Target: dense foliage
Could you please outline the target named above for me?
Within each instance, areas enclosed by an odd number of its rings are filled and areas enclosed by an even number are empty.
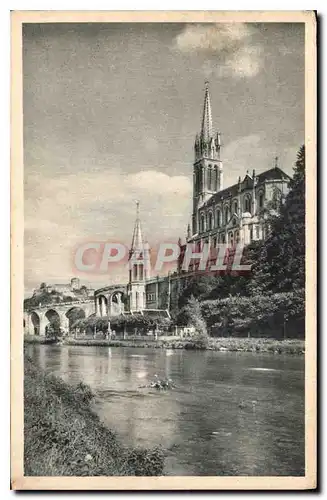
[[[281,205],[279,215],[271,215],[269,221],[271,229],[270,237],[267,240],[258,253],[253,270],[252,288],[256,291],[265,292],[269,291],[276,292],[286,292],[304,288],[305,284],[305,148],[303,145],[299,151],[294,171],[294,175],[290,185],[290,190],[286,198],[285,203]]]
[[[89,334],[97,332],[107,333],[109,328],[118,332],[126,331],[130,332],[136,329],[139,332],[146,332],[157,329],[157,328],[166,329],[170,328],[171,324],[171,319],[164,317],[151,317],[137,313],[139,314],[127,315],[108,316],[98,317],[93,315],[85,319],[78,320],[73,326]]]

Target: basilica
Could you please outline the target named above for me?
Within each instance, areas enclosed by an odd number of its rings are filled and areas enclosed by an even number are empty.
[[[206,82],[201,127],[195,138],[193,172],[193,210],[186,234],[186,243],[194,243],[194,247],[200,249],[205,242],[212,248],[216,248],[220,243],[231,247],[239,243],[245,246],[256,240],[261,240],[267,237],[269,229],[266,222],[267,211],[277,211],[288,190],[290,177],[277,166],[277,159],[274,167],[258,174],[253,170],[247,170],[242,178],[240,175],[235,184],[224,188],[224,173],[221,150],[221,135],[219,131],[214,131],[209,86]],[[177,265],[176,272],[164,277],[151,277],[150,250],[148,243],[143,240],[138,206],[129,258],[129,268],[128,285],[105,287],[95,291],[96,314],[103,316],[122,313],[129,314],[136,312],[159,313],[165,311],[168,315],[172,296],[177,293],[179,281],[183,278]],[[120,295],[128,298],[124,301],[120,299]],[[189,272],[195,270],[191,266]],[[182,252],[184,246],[180,243]]]

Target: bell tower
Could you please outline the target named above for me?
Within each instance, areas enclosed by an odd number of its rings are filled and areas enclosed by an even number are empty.
[[[150,251],[149,244],[143,240],[139,210],[139,203],[137,200],[136,205],[136,216],[131,247],[129,254],[129,280],[128,287],[129,305],[130,311],[143,311],[146,307],[146,298],[145,287],[146,279],[150,278]]]
[[[223,188],[223,169],[220,157],[221,141],[221,137],[220,132],[214,133],[212,119],[211,102],[209,88],[209,83],[205,81],[205,92],[201,128],[200,134],[196,135],[194,147],[195,157],[193,167],[193,205],[192,228],[192,235],[199,233],[198,222],[198,208],[214,194]]]

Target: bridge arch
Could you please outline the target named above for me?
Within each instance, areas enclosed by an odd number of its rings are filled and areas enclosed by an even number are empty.
[[[96,298],[98,305],[98,309],[100,317],[105,316],[108,314],[108,301],[107,297],[103,294],[101,294],[96,297]]]
[[[78,320],[85,319],[86,315],[85,310],[77,305],[68,310],[65,315],[68,320],[68,325],[69,331],[71,331]]]
[[[121,290],[116,290],[111,294],[109,296],[109,315],[119,315],[123,313],[125,309],[126,294]]]
[[[60,333],[61,322],[61,318],[59,313],[58,313],[56,309],[53,308],[49,308],[45,313],[45,317],[48,321],[48,323],[45,327],[45,333],[46,333],[50,330],[51,330],[55,333]]]
[[[32,333],[35,335],[40,335],[41,320],[39,315],[34,311],[32,311],[30,315],[30,317],[32,325]]]

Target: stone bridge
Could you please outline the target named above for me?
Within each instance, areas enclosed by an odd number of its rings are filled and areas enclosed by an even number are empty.
[[[98,316],[111,316],[118,315],[124,313],[128,309],[127,304],[128,297],[127,294],[127,289],[126,285],[111,285],[106,287],[98,289],[94,292],[95,302],[95,314]]]
[[[48,327],[55,324],[58,328],[58,325],[64,334],[69,332],[73,323],[78,319],[86,318],[95,313],[95,304],[93,299],[73,302],[67,302],[55,304],[46,304],[24,310],[24,320],[23,324],[24,328],[24,333],[30,335],[39,335],[44,336]]]

